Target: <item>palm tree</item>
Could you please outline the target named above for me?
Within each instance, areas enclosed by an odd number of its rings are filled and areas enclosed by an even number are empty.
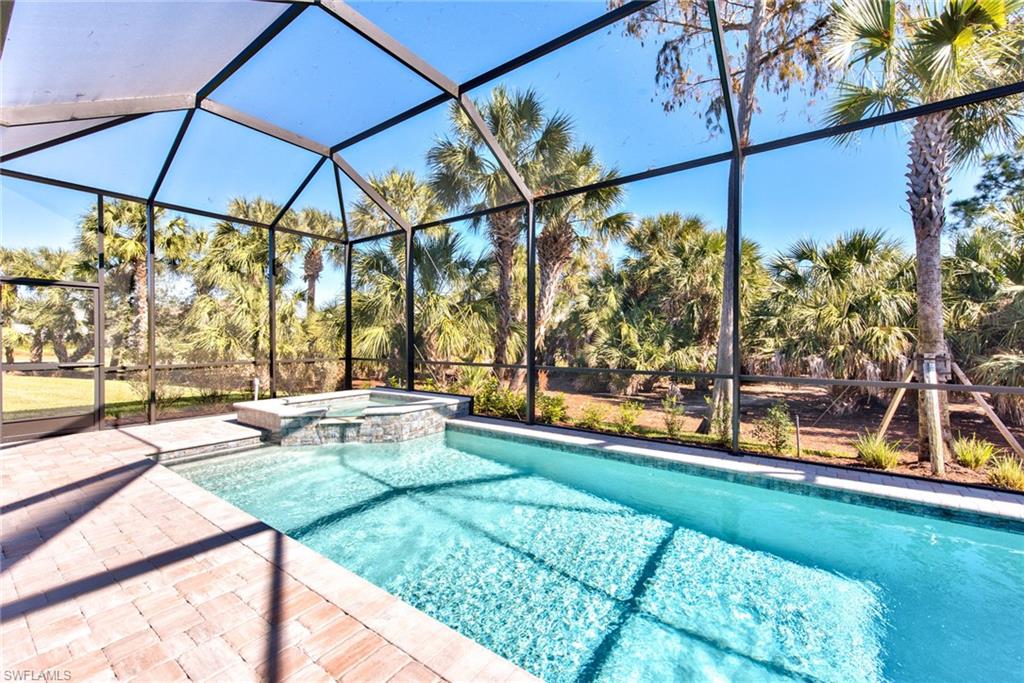
[[[940,6],[927,3],[906,4],[889,0],[853,0],[833,5],[834,18],[829,30],[829,62],[846,70],[829,117],[829,124],[842,124],[920,104],[926,104],[1015,81],[1024,78],[1024,32],[1019,13],[1021,1],[951,0]],[[1018,120],[1023,110],[1020,95],[918,117],[914,122],[909,145],[908,202],[915,234],[917,295],[917,355],[943,357],[948,353],[944,331],[941,268],[941,237],[945,222],[945,200],[952,166],[974,159],[991,143],[1019,140]],[[933,449],[930,434],[939,434],[943,443],[933,445],[940,455],[950,439],[946,396],[938,391],[939,423],[926,405],[928,392],[919,392],[919,457],[928,460]]]
[[[405,275],[404,237],[388,238],[384,246],[378,240],[356,250],[353,268],[355,290],[353,294],[353,342],[357,356],[392,359],[396,372],[402,355],[405,326],[404,309]],[[368,181],[389,204],[411,224],[422,224],[440,218],[443,208],[431,187],[419,181],[413,172],[393,169],[381,176],[370,175]],[[363,196],[351,206],[348,215],[351,231],[359,236],[385,233],[397,227],[375,203]]]
[[[700,217],[669,213],[641,219],[626,241],[627,256],[618,263],[604,262],[566,305],[572,312],[552,333],[565,356],[561,359],[548,352],[546,362],[550,364],[562,360],[594,367],[624,367],[646,370],[707,372],[714,363],[726,246],[724,231],[711,229]],[[759,292],[763,271],[757,245],[746,240],[743,245],[745,294]],[[634,374],[623,390],[633,394],[645,379]]]
[[[336,243],[310,238],[302,238],[306,249],[303,261],[302,279],[306,284],[304,301],[307,312],[316,311],[316,287],[324,267],[324,250],[328,250],[328,258],[338,264],[342,264],[344,259],[343,252]],[[297,218],[298,228],[309,233],[339,238],[343,236],[342,226],[338,218],[329,212],[307,206],[299,212]]]
[[[543,225],[536,242],[538,273],[538,284],[535,331],[536,344],[539,349],[543,346],[554,309],[558,287],[574,254],[588,251],[595,242],[606,244],[609,239],[624,235],[630,226],[631,218],[626,212],[611,213],[622,200],[625,190],[620,186],[611,186],[543,203],[539,209],[539,217]],[[597,161],[595,152],[589,144],[569,149],[562,159],[563,165],[555,179],[559,187],[581,187],[613,178],[618,174],[613,170],[604,170]]]
[[[473,362],[486,361],[489,352],[488,343],[494,328],[494,314],[491,260],[485,256],[471,256],[463,238],[446,225],[417,233],[413,254],[417,272],[415,297],[417,328],[415,332],[417,352],[425,359],[449,359]]]
[[[103,247],[108,311],[107,326],[109,330],[110,365],[115,366],[123,362],[142,363],[146,360],[148,317],[147,281],[148,276],[147,255],[148,246],[146,205],[131,201],[112,199],[104,202],[104,234]],[[182,265],[198,246],[197,236],[186,219],[180,216],[171,217],[164,208],[153,207],[154,234],[158,268],[167,267],[176,268]],[[97,253],[97,214],[94,210],[85,216],[79,227],[78,248],[84,254]],[[123,315],[117,311],[123,305]]]
[[[697,345],[713,354],[722,296],[722,275],[726,249],[725,234],[719,230],[712,230],[701,217],[669,213],[642,219],[627,243],[631,253],[624,264],[633,279],[659,299],[658,304],[668,323],[683,330],[689,345]],[[693,370],[709,372],[706,361],[701,363]],[[759,263],[758,258],[749,263]]]
[[[259,360],[265,356],[268,342],[269,313],[267,291],[267,275],[269,232],[263,228],[240,227],[224,219],[214,224],[201,255],[191,266],[196,289],[196,295],[186,315],[185,323],[190,349],[204,360],[236,360],[244,358]],[[228,210],[231,215],[269,224],[279,212],[279,207],[269,200],[234,198]],[[275,248],[278,262],[286,261],[302,245],[297,236],[281,232]],[[277,287],[283,286],[287,270],[279,267]]]
[[[6,363],[14,362],[15,348],[28,345],[30,362],[37,363],[42,362],[46,345],[49,344],[58,362],[77,362],[95,349],[92,321],[93,309],[92,294],[71,288],[22,286],[4,284],[0,302],[4,332],[3,346]],[[76,279],[86,267],[80,252],[42,247],[37,249],[0,250],[0,264],[4,275],[44,279]]]
[[[422,359],[457,359],[467,361],[482,361],[487,351],[485,341],[493,330],[493,300],[487,285],[490,278],[490,264],[486,258],[475,258],[469,255],[461,238],[445,225],[428,230],[417,232],[412,256],[417,268],[414,297],[416,328],[414,332],[416,354]],[[406,254],[403,238],[388,238],[383,244],[378,242],[358,255],[353,264],[354,285],[353,308],[354,344],[357,356],[388,358],[396,370],[407,333],[402,308]]]
[[[770,260],[767,267],[772,280],[763,298],[749,314],[745,332],[751,346],[750,356],[772,365],[772,374],[808,373],[814,376],[843,379],[878,379],[898,377],[907,364],[914,342],[912,328],[914,293],[913,263],[897,242],[886,238],[881,231],[856,230],[823,246],[812,240],[800,240]]]
[[[442,218],[443,206],[433,187],[420,181],[412,171],[403,171],[393,169],[382,175],[370,175],[368,181],[396,211],[412,225],[418,225]],[[384,233],[395,230],[398,226],[374,203],[362,194],[359,200],[354,201],[348,213],[350,227],[354,235],[361,237]]]
[[[529,187],[537,191],[561,189],[560,179],[565,160],[571,149],[571,121],[563,114],[545,115],[540,98],[533,90],[509,92],[504,87],[496,87],[480,108],[484,120]],[[442,203],[449,207],[487,208],[515,202],[522,199],[507,175],[486,150],[486,144],[469,118],[454,102],[450,110],[451,135],[440,140],[427,154],[432,173],[431,186]],[[490,213],[484,219],[497,271],[497,286],[495,294],[496,320],[494,335],[494,363],[508,363],[508,345],[514,322],[514,310],[511,299],[514,276],[513,271],[517,246],[526,226],[522,209]]]
[[[470,257],[462,240],[446,225],[416,233],[412,251],[416,272],[414,298],[417,329],[413,331],[416,352],[426,359],[446,358],[476,361],[484,359],[483,343],[493,332],[491,272],[489,259]],[[405,246],[403,237],[393,237],[358,250],[353,265],[354,286],[353,307],[354,344],[357,356],[388,358],[397,369],[407,332],[403,315],[404,301]],[[413,173],[394,170],[380,177],[370,177],[370,182],[385,199],[411,222],[424,224],[440,217],[443,208],[429,185],[419,182]],[[380,232],[387,221],[376,205],[366,201],[355,203],[349,215],[357,234]]]
[[[403,345],[406,335],[404,309],[404,272],[405,254],[404,237],[398,236],[372,242],[368,247],[359,249],[353,261],[353,288],[351,301],[353,332],[353,352],[356,357],[386,359],[392,372],[400,372],[402,367]]]
[[[980,224],[970,233],[958,235],[954,242],[952,255],[944,260],[944,289],[951,346],[974,375],[983,383],[1008,386],[1020,386],[1024,380],[1024,202],[1014,202],[1007,209],[999,211],[984,224]],[[1002,417],[1019,426],[1024,425],[1024,398],[1010,394],[994,394],[992,398],[996,410]]]

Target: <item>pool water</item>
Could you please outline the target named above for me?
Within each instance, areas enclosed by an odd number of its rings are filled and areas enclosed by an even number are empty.
[[[624,463],[448,429],[446,434],[398,444],[345,444],[315,447],[269,448],[177,466],[175,470],[551,683],[575,681],[1020,681],[1024,667],[1024,536],[1017,534]]]
[[[374,397],[366,399],[352,399],[339,401],[330,405],[326,414],[327,417],[354,417],[361,416],[366,408],[401,405],[408,402],[399,400],[391,400]]]

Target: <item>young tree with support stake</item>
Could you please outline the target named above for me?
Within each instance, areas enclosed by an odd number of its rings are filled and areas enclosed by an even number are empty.
[[[708,2],[716,2],[717,15],[726,39],[726,61],[727,75],[736,104],[737,137],[741,146],[749,145],[752,116],[758,107],[758,91],[766,89],[784,97],[794,89],[812,94],[823,89],[830,80],[830,72],[824,59],[821,42],[829,17],[829,8],[822,3],[796,0],[750,0],[746,2],[727,0],[666,0],[639,11],[627,21],[627,33],[643,40],[653,37],[663,41],[658,53],[655,78],[664,95],[663,105],[667,112],[686,102],[706,102],[705,123],[712,132],[721,132],[725,103],[716,64],[705,57],[713,50],[713,28],[709,22]],[[733,347],[733,303],[737,269],[732,250],[726,250],[716,363],[716,373],[731,374],[735,351]],[[732,379],[715,380],[709,412],[698,430],[703,433],[710,432],[713,415],[726,411],[732,392]],[[727,223],[726,243],[734,244],[738,222],[731,215]],[[611,0],[612,7],[623,4],[622,0]],[[741,50],[729,50],[735,44],[740,44]],[[742,180],[742,163],[737,170]]]
[[[846,70],[828,122],[837,125],[988,89],[1024,79],[1024,3],[1019,0],[951,0],[943,6],[885,0],[858,0],[834,4],[835,15],[828,34],[828,62]],[[952,168],[974,159],[993,143],[1018,144],[1024,101],[1019,95],[920,116],[913,121],[909,150],[907,197],[915,235],[917,291],[917,353],[915,364],[918,381],[948,380],[952,365],[945,337],[942,292],[941,242],[945,221],[945,201]],[[933,471],[940,472],[951,440],[948,404],[945,391],[919,391],[919,458],[931,460]]]

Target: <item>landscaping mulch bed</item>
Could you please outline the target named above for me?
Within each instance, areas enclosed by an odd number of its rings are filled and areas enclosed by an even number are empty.
[[[753,434],[754,425],[776,401],[786,401],[791,415],[800,418],[801,460],[868,470],[857,459],[853,441],[861,434],[879,429],[888,401],[887,393],[853,412],[841,412],[836,409],[835,396],[827,388],[772,384],[743,384],[742,389],[741,422],[741,444],[745,450],[773,455],[766,447],[758,443]],[[662,386],[627,397],[609,392],[590,392],[583,390],[568,376],[548,379],[545,392],[564,394],[569,415],[566,426],[572,426],[588,408],[596,408],[604,413],[604,429],[614,432],[620,404],[628,399],[639,402],[645,407],[636,423],[635,434],[667,440],[662,405],[666,387]],[[918,460],[916,398],[913,392],[906,393],[885,437],[900,444],[900,464],[888,472],[932,478],[931,464]],[[953,394],[950,401],[952,434],[975,435],[1009,451],[1003,438],[977,405],[968,398]],[[681,426],[685,434],[678,442],[709,446],[709,437],[695,433],[706,409],[705,396],[707,392],[683,386],[679,403],[685,410]],[[952,461],[946,463],[946,471],[941,480],[969,484],[988,485],[986,472],[971,470]],[[1024,428],[1010,427],[1015,435],[1024,441]],[[795,451],[784,456],[796,458]]]

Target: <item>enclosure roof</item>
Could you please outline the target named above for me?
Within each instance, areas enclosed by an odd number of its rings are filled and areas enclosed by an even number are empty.
[[[13,6],[0,67],[5,124],[89,117],[103,102],[148,98],[146,109],[183,108],[198,91],[255,38],[287,10],[287,4],[211,0],[180,2],[35,2],[18,0]]]
[[[530,201],[533,195],[466,93],[650,5],[654,0],[635,0],[609,12],[604,1],[589,0],[567,3],[469,3],[463,8],[416,2],[386,2],[215,0],[140,0],[131,2],[3,1],[2,50],[0,57],[0,129],[4,172],[70,183],[78,189],[160,203],[162,185],[174,176],[175,153],[197,147],[189,126],[209,129],[211,114],[257,136],[278,140],[305,151],[317,165],[304,177],[299,173],[287,183],[298,195],[328,161],[397,227],[411,230],[408,220],[393,209],[343,156],[346,148],[423,113],[450,106],[463,111],[521,200]],[[154,177],[144,179],[152,190],[93,184],[12,168],[6,163],[56,149],[63,151],[80,138],[135,126],[169,147],[164,164],[131,162]],[[72,153],[64,165],[80,166],[99,158],[109,166],[114,152],[103,151],[91,155]],[[181,122],[139,125],[138,119],[164,116],[170,112],[185,112]],[[447,65],[452,77],[434,66],[388,30]],[[267,144],[243,142],[232,132],[236,150]],[[135,156],[122,140],[119,152]],[[261,163],[277,167],[277,159],[265,158]],[[225,141],[207,132],[206,141]]]

